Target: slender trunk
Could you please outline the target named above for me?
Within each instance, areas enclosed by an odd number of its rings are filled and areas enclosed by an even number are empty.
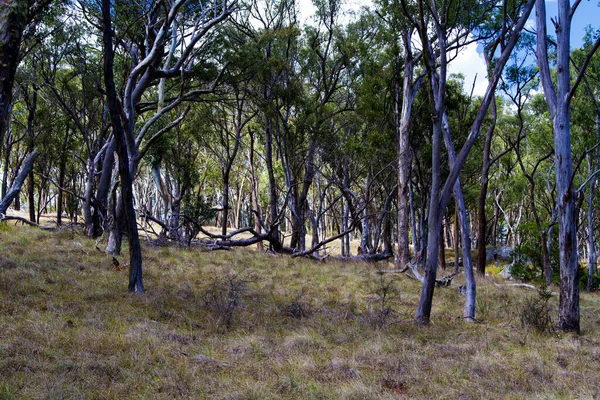
[[[2,184],[1,190],[0,199],[6,195],[8,188],[8,180],[10,157],[13,143],[12,142],[12,136],[10,128],[10,120],[7,125],[8,126],[6,140],[5,144],[2,142],[0,142],[0,153],[2,153],[2,145],[5,148],[4,157]]]
[[[398,210],[398,230],[397,234],[398,252],[397,262],[402,266],[406,265],[410,261],[409,238],[409,212],[411,211],[412,203],[409,207],[410,177],[412,158],[412,152],[410,148],[409,135],[409,129],[412,112],[412,108],[419,84],[413,82],[414,64],[411,45],[411,39],[412,29],[408,29],[402,32],[402,40],[404,48],[404,57],[402,99],[402,106],[401,111],[399,108],[400,98],[400,91],[399,82],[396,82],[395,101],[395,107],[398,147],[398,190],[397,194]],[[415,232],[413,228],[413,240],[415,236]]]
[[[115,168],[115,159],[116,143],[114,139],[112,139],[109,144],[104,155],[100,177],[97,188],[95,205],[93,213],[99,215],[93,219],[98,220],[102,226],[94,227],[94,236],[99,236],[102,231],[109,231],[109,213],[113,212],[109,208],[109,195],[111,195],[114,185],[113,186],[114,179],[118,174],[113,171]],[[95,166],[89,170],[92,175],[95,175]],[[93,176],[89,178],[93,181]]]
[[[547,245],[548,241],[547,242],[548,230],[546,229],[542,230],[540,235],[541,239],[541,246],[543,265],[544,275],[546,279],[546,284],[548,285],[552,284],[552,277],[551,262],[550,258],[549,249]]]
[[[254,212],[253,216],[254,222],[254,228],[256,232],[260,234],[262,229],[261,224],[259,218],[261,214],[260,206],[258,198],[258,182],[255,171],[254,166],[254,134],[252,131],[250,134],[250,147],[248,157],[248,163],[250,168],[251,190],[251,198],[252,208]],[[257,242],[257,249],[262,251],[262,242]]]
[[[121,183],[121,195],[129,243],[130,262],[129,291],[136,292],[144,292],[142,277],[142,258],[137,226],[135,211],[133,204],[133,186],[128,153],[125,141],[125,133],[123,128],[114,80],[113,66],[114,62],[114,53],[112,41],[111,12],[110,0],[102,0],[103,41],[104,53],[104,80],[106,88],[106,96],[116,144],[116,149],[119,156],[119,172]],[[133,119],[133,114],[128,116]],[[133,121],[129,121],[130,126]]]
[[[596,180],[596,178],[593,178],[589,185],[587,219],[588,241],[587,239],[588,257],[588,274],[587,285],[586,289],[590,293],[593,289],[593,277],[596,272],[597,255],[595,243],[594,222],[594,209],[593,204]],[[599,163],[596,160],[594,163],[590,163],[590,173],[593,173]],[[596,117],[597,124],[600,125],[600,118]],[[596,149],[595,160],[599,159],[598,158],[598,152]],[[594,168],[591,167],[594,164]]]
[[[477,265],[477,273],[482,276],[485,276],[486,258],[486,229],[487,221],[485,212],[485,208],[489,182],[489,172],[491,165],[491,146],[497,114],[496,98],[491,102],[491,111],[492,123],[486,133],[483,155],[481,178],[481,186],[478,201],[478,212],[477,249],[478,254]]]
[[[229,171],[223,174],[223,205],[222,218],[221,235],[227,235],[227,231],[229,216],[229,212],[228,214],[229,208]]]
[[[438,263],[439,267],[442,271],[446,269],[446,267],[445,246],[444,241],[441,237],[440,239],[438,249]]]
[[[38,155],[38,153],[35,149],[33,152],[29,154],[25,161],[23,163],[20,170],[17,175],[10,189],[8,190],[6,195],[1,198],[0,205],[0,215],[4,215],[10,205],[18,196],[20,192],[22,186],[26,178],[33,167],[34,162]]]
[[[56,215],[57,225],[62,225],[63,201],[63,191],[62,189],[65,185],[65,177],[66,163],[63,155],[61,159],[59,166],[59,174],[58,183],[59,185],[57,197],[57,211]]]
[[[443,110],[439,110],[433,122],[432,147],[432,159],[430,199],[428,221],[428,228],[425,267],[425,274],[420,296],[418,307],[415,317],[415,322],[423,324],[429,324],[438,265],[438,253],[440,245],[440,234],[442,230],[442,221],[443,215],[439,206],[439,200],[441,185],[440,161],[441,149],[442,113]]]
[[[28,185],[27,192],[29,219],[32,222],[36,223],[35,197],[35,180],[34,175],[32,170],[28,177]]]
[[[421,250],[419,236],[419,232],[417,228],[418,224],[416,219],[413,195],[412,183],[409,182],[409,200],[411,223],[413,252],[413,254],[415,257],[419,254]]]
[[[572,182],[573,173],[570,134],[570,103],[571,81],[569,60],[570,54],[570,37],[572,13],[570,1],[564,0],[558,0],[558,17],[556,25],[557,47],[556,69],[557,73],[556,88],[553,82],[548,60],[547,46],[546,11],[544,0],[536,0],[537,54],[541,80],[545,95],[553,122],[553,127],[556,170],[555,174],[557,198],[557,215],[559,230],[560,288],[558,327],[562,330],[580,333],[577,239],[577,224],[575,198],[575,193]]]
[[[273,251],[280,251],[282,246],[280,239],[279,228],[277,198],[277,188],[274,175],[273,160],[273,142],[271,122],[269,118],[265,116],[265,159],[268,176],[269,186],[269,209],[270,211],[268,221],[268,226],[272,234],[271,246]]]

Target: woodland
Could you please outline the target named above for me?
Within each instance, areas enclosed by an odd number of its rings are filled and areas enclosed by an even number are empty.
[[[587,398],[598,397],[599,345],[598,203],[597,192],[600,152],[600,27],[577,30],[571,24],[587,2],[530,0],[459,1],[453,0],[378,0],[353,11],[341,0],[313,0],[314,13],[306,16],[306,3],[293,0],[210,1],[4,0],[0,12],[0,398]],[[474,45],[486,63],[485,89],[480,95],[465,75],[448,71]]]
[[[582,1],[557,0],[557,15],[546,15],[545,0],[464,1],[444,0],[379,0],[350,14],[340,0],[314,0],[315,14],[307,20],[294,0],[259,1],[219,0],[212,1],[6,0],[0,10],[0,213],[2,236],[3,267],[20,268],[9,257],[11,221],[27,224],[32,235],[79,235],[93,251],[110,255],[116,269],[127,266],[129,292],[145,293],[144,273],[156,257],[156,247],[184,258],[194,249],[224,257],[231,252],[252,258],[249,248],[289,263],[335,263],[345,269],[366,262],[386,277],[405,273],[418,283],[419,296],[404,306],[417,327],[435,322],[434,295],[455,278],[461,282],[461,321],[477,323],[486,311],[476,289],[503,268],[493,251],[510,248],[510,276],[559,301],[552,310],[553,332],[581,333],[580,291],[598,290],[598,201],[596,197],[600,155],[600,29],[588,25],[578,48],[572,46],[571,22]],[[485,58],[487,90],[476,96],[463,75],[448,73],[448,67],[474,42]],[[167,290],[154,275],[151,290]],[[305,317],[301,303],[294,302],[296,317]],[[383,277],[378,294],[387,293]],[[394,380],[392,390],[405,390]]]

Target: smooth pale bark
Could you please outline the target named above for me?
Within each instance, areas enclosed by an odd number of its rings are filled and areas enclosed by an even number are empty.
[[[466,298],[463,316],[468,322],[473,322],[475,317],[476,295],[476,283],[474,275],[471,254],[471,242],[469,225],[465,203],[459,178],[457,179],[454,189],[454,196],[457,208],[456,212],[462,237],[463,266],[466,282]],[[452,143],[447,116],[448,115],[444,114],[444,141],[448,154],[449,164],[452,169],[456,161],[456,155],[454,147]],[[455,243],[457,256],[456,259],[455,272],[458,272],[458,244],[459,243]],[[458,241],[458,234],[456,240]]]
[[[409,217],[411,209],[409,195],[410,177],[412,157],[412,151],[410,147],[409,136],[410,121],[412,113],[412,108],[421,80],[414,81],[414,58],[412,52],[411,41],[412,29],[408,29],[402,32],[402,39],[404,54],[402,97],[402,104],[400,110],[400,90],[398,81],[396,85],[395,107],[398,147],[398,179],[397,202],[398,217],[397,236],[398,251],[397,258],[399,265],[404,266],[410,261],[409,238]],[[417,235],[413,228],[412,232],[413,238]]]
[[[586,290],[590,293],[593,289],[593,277],[596,272],[597,257],[595,230],[594,222],[595,218],[593,203],[595,193],[596,177],[593,177],[589,185],[587,219],[588,239],[587,243],[588,249],[588,277]],[[588,156],[588,169],[590,174],[593,174],[598,168],[598,161],[599,153],[597,148],[594,153],[594,161],[590,160],[591,156]],[[596,115],[596,129],[598,137],[600,137],[600,115]]]
[[[435,22],[438,46],[439,62],[436,62],[435,54],[428,36],[428,28],[421,23],[418,28],[426,56],[425,60],[433,91],[432,95],[435,107],[432,141],[432,185],[430,193],[430,204],[428,228],[427,257],[425,267],[425,280],[422,287],[418,308],[415,317],[415,323],[429,323],[437,270],[437,251],[442,224],[442,218],[451,196],[460,171],[480,132],[484,118],[495,95],[495,90],[504,67],[532,10],[535,0],[529,0],[498,58],[489,80],[488,86],[465,143],[457,156],[456,161],[449,174],[443,186],[440,191],[440,170],[441,124],[445,109],[444,102],[447,63],[446,54],[446,33],[439,22]],[[436,4],[432,1],[430,5],[431,10],[436,10]],[[437,79],[432,78],[437,73]]]
[[[421,249],[420,240],[420,230],[418,229],[418,225],[415,213],[412,184],[409,180],[409,202],[411,223],[412,241],[413,249],[413,253],[416,259],[420,253]]]
[[[573,173],[570,136],[570,101],[585,68],[581,70],[574,86],[571,85],[570,63],[570,46],[571,20],[580,1],[575,2],[573,8],[568,0],[558,0],[558,17],[555,24],[556,32],[556,87],[553,81],[548,58],[548,45],[546,21],[546,5],[544,0],[536,0],[536,21],[537,43],[536,53],[543,90],[552,118],[555,154],[557,203],[557,217],[559,229],[560,289],[558,327],[564,331],[580,332],[580,327],[577,244],[577,214],[575,200],[576,194],[572,183]]]
[[[15,179],[13,184],[6,194],[0,202],[0,215],[5,215],[8,208],[15,198],[18,196],[25,179],[30,172],[33,168],[33,164],[39,153],[35,150],[31,152],[22,165],[20,170]]]

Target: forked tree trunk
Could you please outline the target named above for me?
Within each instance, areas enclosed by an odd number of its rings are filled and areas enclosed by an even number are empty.
[[[124,213],[129,243],[130,264],[129,291],[136,292],[144,292],[142,277],[142,258],[135,212],[133,204],[133,185],[125,139],[125,134],[119,109],[113,71],[114,57],[111,17],[111,9],[110,0],[102,0],[102,17],[104,61],[104,80],[106,88],[106,96],[116,144],[116,149],[119,156],[119,173],[121,181],[121,195],[124,208]]]
[[[425,269],[425,280],[422,287],[418,308],[414,318],[416,323],[429,323],[437,270],[437,248],[439,244],[443,215],[451,196],[460,172],[480,132],[486,114],[493,97],[503,69],[529,16],[535,0],[529,0],[510,34],[491,74],[486,92],[478,110],[466,141],[458,155],[442,189],[440,175],[441,125],[445,107],[444,103],[447,61],[446,56],[446,31],[439,23],[435,23],[438,47],[439,61],[438,63],[428,35],[428,27],[413,21],[418,27],[424,50],[427,54],[426,61],[426,67],[430,78],[435,109],[432,140],[432,184],[430,194],[430,208],[429,212],[427,254]],[[431,8],[436,9],[436,4],[432,1]],[[439,75],[434,80],[434,75],[438,74],[439,64]]]

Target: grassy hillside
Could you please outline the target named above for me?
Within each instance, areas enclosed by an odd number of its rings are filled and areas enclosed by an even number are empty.
[[[320,263],[240,249],[234,251],[204,252],[198,249],[144,247],[146,295],[127,294],[127,270],[114,269],[111,258],[96,249],[94,242],[73,231],[49,232],[0,224],[0,398],[97,398],[292,399],[503,398],[593,398],[600,395],[599,294],[582,294],[582,333],[581,337],[539,331],[521,325],[522,317],[539,295],[531,289],[505,286],[503,281],[491,277],[478,282],[477,324],[466,323],[461,318],[464,299],[457,289],[463,277],[456,278],[451,288],[436,289],[431,325],[423,328],[412,323],[421,285],[405,276],[379,276],[374,265],[333,261]],[[557,297],[547,303],[555,318]]]

